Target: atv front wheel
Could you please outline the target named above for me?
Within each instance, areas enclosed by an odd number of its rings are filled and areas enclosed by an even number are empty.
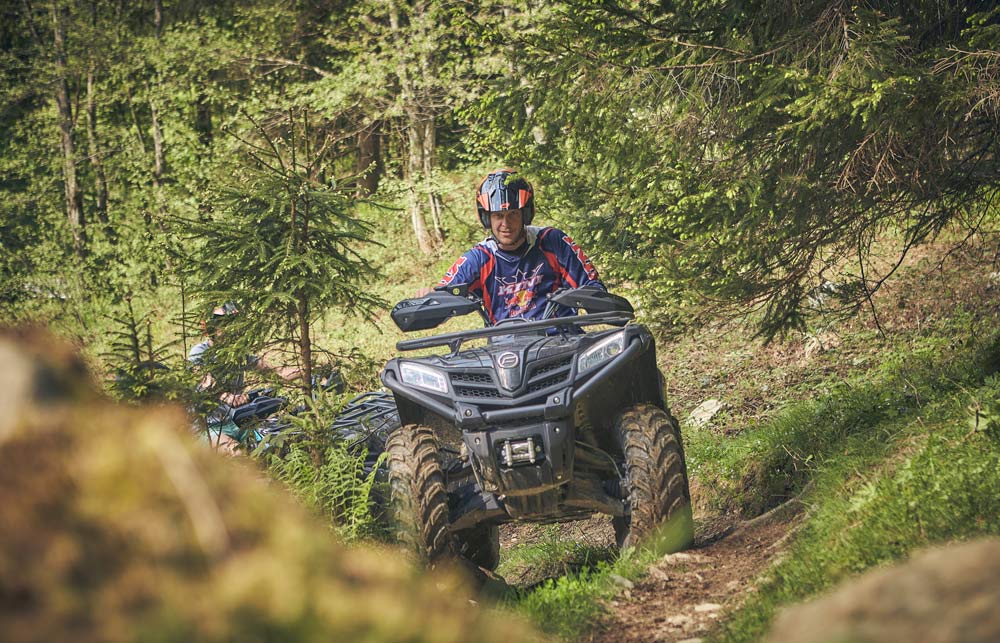
[[[422,560],[431,565],[456,556],[455,538],[449,533],[449,515],[444,474],[442,470],[436,436],[430,427],[419,425],[405,425],[390,434],[387,440],[389,491],[389,525],[399,541],[413,550]]]
[[[615,421],[615,428],[624,457],[627,498],[630,514],[613,519],[618,545],[623,548],[633,546],[659,528],[663,528],[664,548],[674,552],[687,548],[693,540],[693,524],[687,474],[677,420],[660,408],[644,404],[632,407],[621,413]]]

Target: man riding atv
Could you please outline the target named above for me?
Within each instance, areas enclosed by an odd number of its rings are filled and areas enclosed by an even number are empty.
[[[479,220],[492,235],[461,256],[451,267],[436,287],[443,288],[453,284],[469,284],[469,293],[483,300],[485,310],[492,324],[508,318],[540,319],[544,310],[547,296],[559,289],[591,286],[605,290],[593,265],[577,244],[565,233],[555,227],[539,227],[530,225],[534,215],[534,197],[531,185],[524,178],[515,178],[515,172],[502,168],[487,175],[479,184],[476,197]],[[563,309],[559,315],[574,315],[573,309]],[[428,287],[418,292],[419,297],[432,290]]]
[[[506,169],[488,175],[477,188],[478,217],[493,235],[457,260],[434,291],[427,289],[393,307],[392,318],[403,332],[431,329],[454,316],[480,311],[488,327],[408,340],[396,344],[402,355],[387,362],[380,379],[393,393],[402,427],[390,434],[386,444],[390,496],[387,516],[397,537],[430,564],[455,559],[492,570],[499,562],[499,525],[511,522],[564,522],[599,514],[610,515],[619,547],[634,546],[654,535],[671,551],[688,546],[692,538],[690,495],[679,427],[665,403],[652,334],[635,320],[630,302],[606,291],[590,261],[569,237],[557,229],[529,226],[535,210],[530,185]],[[406,353],[446,347],[447,353],[421,354]]]

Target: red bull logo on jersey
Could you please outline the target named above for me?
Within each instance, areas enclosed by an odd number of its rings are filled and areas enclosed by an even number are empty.
[[[593,280],[597,280],[598,278],[597,272],[592,263],[579,246],[567,235],[562,237],[562,239],[571,249],[582,265],[589,279]]]
[[[543,279],[541,272],[543,266],[539,265],[529,274],[520,271],[515,275],[509,278],[497,277],[498,285],[497,294],[498,298],[503,297],[505,306],[509,317],[515,317],[520,316],[530,309],[535,297],[535,290],[541,283]]]

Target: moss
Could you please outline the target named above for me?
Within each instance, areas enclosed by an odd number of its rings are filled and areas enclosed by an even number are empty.
[[[0,481],[5,495],[0,507],[0,639],[24,641],[189,641],[349,640],[380,641],[522,640],[533,636],[526,626],[469,604],[470,593],[459,576],[445,572],[429,575],[417,574],[396,550],[346,546],[330,538],[330,529],[306,513],[289,495],[260,479],[259,473],[202,447],[186,433],[185,419],[176,409],[119,408],[77,388],[58,387],[23,400],[11,429],[0,435]],[[50,359],[43,344],[31,344],[31,360],[22,360],[23,371],[6,376],[34,381],[39,368],[74,381],[58,359]],[[24,354],[23,338],[0,335],[1,350]]]

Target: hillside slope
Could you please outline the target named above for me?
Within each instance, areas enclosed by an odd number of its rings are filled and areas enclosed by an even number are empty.
[[[991,246],[973,244],[957,250],[944,243],[921,248],[873,298],[871,309],[840,317],[819,317],[811,332],[764,345],[750,339],[745,327],[723,322],[658,346],[672,411],[682,420],[700,535],[691,559],[662,558],[648,552],[636,560],[612,562],[607,568],[561,575],[515,602],[542,624],[569,637],[600,641],[678,640],[707,635],[726,641],[756,640],[763,636],[777,607],[809,597],[864,569],[896,560],[927,544],[999,532],[1000,451],[996,413],[1000,395],[999,282]],[[696,421],[691,413],[713,399],[719,409],[708,421]]]

